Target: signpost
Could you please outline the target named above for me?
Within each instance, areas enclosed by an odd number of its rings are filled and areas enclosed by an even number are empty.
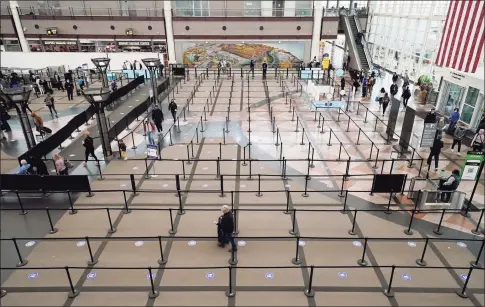
[[[420,147],[432,147],[435,139],[437,127],[437,123],[425,123],[424,126],[423,132],[422,134]]]
[[[148,144],[147,147],[147,158],[149,159],[153,159],[155,160],[159,159],[158,152],[158,146],[154,144]]]

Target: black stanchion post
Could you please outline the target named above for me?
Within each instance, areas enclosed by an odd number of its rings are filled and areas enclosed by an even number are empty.
[[[233,297],[235,296],[235,292],[233,291],[232,282],[232,266],[230,266],[228,267],[229,271],[229,286],[228,290],[225,291],[225,295],[228,297]],[[242,67],[241,69],[241,78],[242,76]]]
[[[69,291],[68,296],[70,298],[74,298],[78,296],[79,294],[79,292],[75,290],[72,280],[69,270],[68,266],[65,266],[65,270],[67,275],[68,280],[70,289],[70,293]]]
[[[68,196],[70,207],[70,209],[69,214],[72,215],[77,213],[77,209],[76,211],[73,207],[73,203],[70,191],[68,190],[66,191]]]
[[[409,224],[407,229],[404,230],[404,233],[407,235],[412,235],[413,233],[413,231],[411,229],[414,218],[414,216],[416,212],[413,208],[412,213]]]
[[[475,261],[471,261],[470,264],[473,268],[482,268],[483,266],[479,261],[480,259],[485,246],[485,239],[483,239],[482,242],[481,246],[478,253],[477,257]]]
[[[127,196],[126,197],[126,192],[125,190],[121,191],[123,192],[125,207],[124,214],[128,214],[132,212],[131,211],[128,207]]]
[[[234,212],[234,229],[233,234],[237,234],[239,233],[238,226],[238,214],[239,214],[237,209],[234,209],[233,214]]]
[[[185,213],[184,209],[183,208],[181,192],[179,189],[177,192],[177,194],[179,202],[179,209],[177,213],[180,215],[184,215]]]
[[[50,211],[48,207],[45,208],[48,219],[50,226],[49,234],[54,234],[58,232],[58,229],[54,227],[50,213]]]
[[[468,295],[466,294],[466,290],[469,282],[470,280],[471,275],[474,268],[472,267],[470,267],[468,274],[462,289],[457,291],[456,290],[457,295],[461,297],[462,298],[468,298]]]
[[[260,197],[264,195],[261,192],[261,176],[262,175],[258,174],[258,192],[256,194],[257,197]]]
[[[485,209],[481,209],[481,214],[478,221],[477,225],[475,229],[471,231],[473,234],[478,235],[480,234],[480,225],[483,218],[484,217]]]
[[[346,214],[348,210],[347,209],[346,207],[347,203],[348,195],[349,191],[347,190],[346,189],[345,196],[343,203],[343,208],[340,212],[343,214]]]
[[[172,208],[169,208],[169,212],[170,218],[171,227],[169,231],[169,234],[174,235],[172,234],[176,234],[176,229],[175,231],[174,226],[173,217]]]
[[[426,251],[428,246],[429,240],[429,239],[427,236],[425,243],[422,253],[421,258],[416,260],[416,263],[420,266],[426,266],[427,264],[427,263],[424,259]]]
[[[292,235],[296,235],[297,233],[295,228],[296,226],[296,209],[292,209],[293,214],[292,215],[292,229],[288,232]]]
[[[86,236],[85,238],[87,246],[88,246],[88,250],[90,258],[87,263],[89,266],[93,266],[93,265],[97,264],[98,260],[99,259],[94,259],[94,258],[91,247],[90,242],[88,237]]]
[[[295,258],[292,259],[292,263],[296,265],[302,264],[301,263],[301,261],[299,257],[299,245],[300,239],[298,236],[296,242],[296,247]]]
[[[159,293],[156,291],[155,290],[153,279],[152,268],[150,267],[148,267],[148,270],[150,279],[151,291],[148,295],[149,298],[153,299],[159,296]]]
[[[223,197],[227,196],[224,193],[224,184],[223,175],[220,175],[220,188],[221,194],[218,196]]]
[[[289,214],[292,212],[290,211],[289,211],[290,195],[290,191],[288,190],[284,191],[286,192],[286,210],[284,212],[285,214]]]
[[[352,225],[352,229],[347,232],[351,235],[356,235],[355,229],[356,223],[357,211],[358,213],[357,209],[354,209],[354,215]]]
[[[361,266],[367,266],[368,264],[366,260],[365,261],[365,257],[367,246],[368,239],[366,236],[364,239],[364,244],[363,251],[361,259],[358,259],[357,264],[359,264]]]
[[[386,209],[387,210],[383,212],[386,214],[390,214],[393,212],[390,209],[390,207],[393,195],[393,192],[392,189],[388,200],[388,204]]]
[[[309,197],[309,194],[307,193],[307,189],[309,177],[307,174],[305,177],[305,184],[304,193],[301,195],[304,197]]]
[[[116,232],[116,228],[113,227],[112,221],[110,213],[110,209],[108,208],[106,208],[108,218],[109,222],[110,228],[108,231],[108,233],[114,233]]]
[[[20,197],[19,194],[18,190],[17,189],[16,194],[18,201],[21,211],[20,215],[26,215],[28,212],[24,210],[24,208]]]
[[[158,236],[159,247],[160,253],[160,257],[157,262],[161,265],[163,265],[167,263],[167,261],[164,257],[162,244],[162,240],[161,236]]]
[[[394,294],[392,290],[391,289],[394,275],[395,269],[395,265],[392,265],[391,274],[388,286],[388,288],[383,291],[384,295],[386,295],[388,297],[394,297]]]
[[[436,229],[433,229],[433,233],[435,233],[437,235],[442,235],[443,233],[442,234],[441,229],[442,221],[443,221],[446,210],[447,209],[442,209],[442,212],[438,226]]]
[[[309,280],[308,289],[304,291],[305,296],[310,297],[314,297],[315,293],[313,289],[312,288],[313,279],[314,267],[315,266],[311,265],[310,270],[310,275]]]
[[[138,196],[139,195],[136,190],[136,185],[134,177],[134,174],[130,174],[130,178],[133,194],[134,196]]]
[[[17,267],[21,267],[26,265],[28,262],[27,260],[22,257],[18,244],[18,243],[15,237],[11,239],[12,240],[14,244],[17,254],[19,261],[16,265]]]

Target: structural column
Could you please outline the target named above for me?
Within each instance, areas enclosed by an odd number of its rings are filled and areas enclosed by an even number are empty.
[[[22,51],[25,52],[30,52],[30,49],[26,39],[24,33],[20,18],[18,12],[18,8],[19,6],[17,1],[10,1],[10,7],[16,30],[21,47]]]
[[[313,26],[312,39],[311,46],[311,50],[310,61],[315,56],[319,59],[319,46],[321,35],[322,26],[323,10],[323,1],[314,1],[314,5]]]
[[[164,3],[164,13],[166,37],[167,46],[169,63],[176,63],[175,52],[175,47],[173,31],[172,18],[171,1],[169,0],[165,0]]]

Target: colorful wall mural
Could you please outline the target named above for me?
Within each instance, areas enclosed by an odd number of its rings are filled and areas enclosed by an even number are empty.
[[[302,61],[304,53],[304,42],[285,42],[283,43],[190,43],[183,44],[183,63],[191,67],[212,68],[216,68],[219,62],[224,59],[229,67],[243,67],[248,66],[252,59],[259,68],[264,61],[268,62],[268,67],[290,68],[294,66],[298,66]]]

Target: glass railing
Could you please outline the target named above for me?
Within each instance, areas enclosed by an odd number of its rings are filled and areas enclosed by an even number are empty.
[[[313,16],[313,8],[303,8],[269,9],[197,9],[177,8],[173,10],[173,15],[180,17],[184,16],[195,17],[296,17],[302,17]]]

